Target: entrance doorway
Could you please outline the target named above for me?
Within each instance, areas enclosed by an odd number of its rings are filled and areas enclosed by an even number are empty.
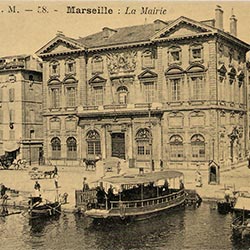
[[[125,134],[123,133],[113,133],[111,134],[112,140],[112,157],[116,157],[120,158],[125,159]]]

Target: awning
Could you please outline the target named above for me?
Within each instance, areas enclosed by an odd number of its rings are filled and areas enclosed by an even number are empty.
[[[15,151],[20,148],[20,144],[15,141],[6,141],[8,142],[4,142],[3,146],[3,150],[6,152],[11,152]]]
[[[241,210],[245,210],[250,211],[250,198],[248,197],[238,197],[236,203],[234,207],[234,209],[239,210],[237,209]]]

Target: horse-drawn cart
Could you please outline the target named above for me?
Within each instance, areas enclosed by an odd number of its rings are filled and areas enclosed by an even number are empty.
[[[6,155],[1,155],[0,158],[0,167],[3,169],[9,169],[9,168],[12,164],[14,160],[14,158],[5,154]]]

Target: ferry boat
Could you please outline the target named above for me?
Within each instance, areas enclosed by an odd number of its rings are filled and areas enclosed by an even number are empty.
[[[107,178],[104,178],[99,181],[96,193],[96,199],[94,202],[88,203],[85,215],[95,220],[127,220],[131,221],[147,219],[148,218],[170,209],[184,206],[185,202],[184,178],[183,173],[176,171],[162,171],[160,172],[156,172],[134,175],[115,176]]]
[[[61,203],[56,201],[57,202],[51,202],[47,201],[45,202],[43,201],[41,196],[35,196],[33,197],[29,197],[29,201],[28,203],[29,207],[28,209],[28,213],[31,219],[36,218],[41,218],[52,217],[57,216],[61,214]]]

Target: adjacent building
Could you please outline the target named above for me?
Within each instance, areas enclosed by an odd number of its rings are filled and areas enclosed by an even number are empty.
[[[110,157],[124,158],[130,167],[144,166],[152,169],[167,168],[181,168],[192,169],[197,167],[206,168],[209,161],[213,160],[222,167],[226,167],[229,163],[237,163],[245,158],[248,150],[248,136],[246,91],[247,87],[246,53],[250,48],[248,44],[237,38],[237,19],[233,14],[230,19],[230,33],[223,30],[223,10],[218,6],[215,11],[215,20],[196,21],[183,16],[171,21],[156,20],[152,23],[115,29],[104,27],[102,31],[86,37],[77,39],[70,38],[60,33],[36,53],[43,61],[43,87],[44,151],[46,160],[55,161],[59,164],[79,164],[79,160],[99,156],[104,160]]]
[[[32,163],[41,161],[43,152],[42,146],[43,142],[43,138],[42,129],[43,125],[42,116],[42,71],[41,64],[38,60],[29,55],[19,55],[15,56],[0,57],[0,156],[5,154],[18,159],[24,159],[28,162]]]

